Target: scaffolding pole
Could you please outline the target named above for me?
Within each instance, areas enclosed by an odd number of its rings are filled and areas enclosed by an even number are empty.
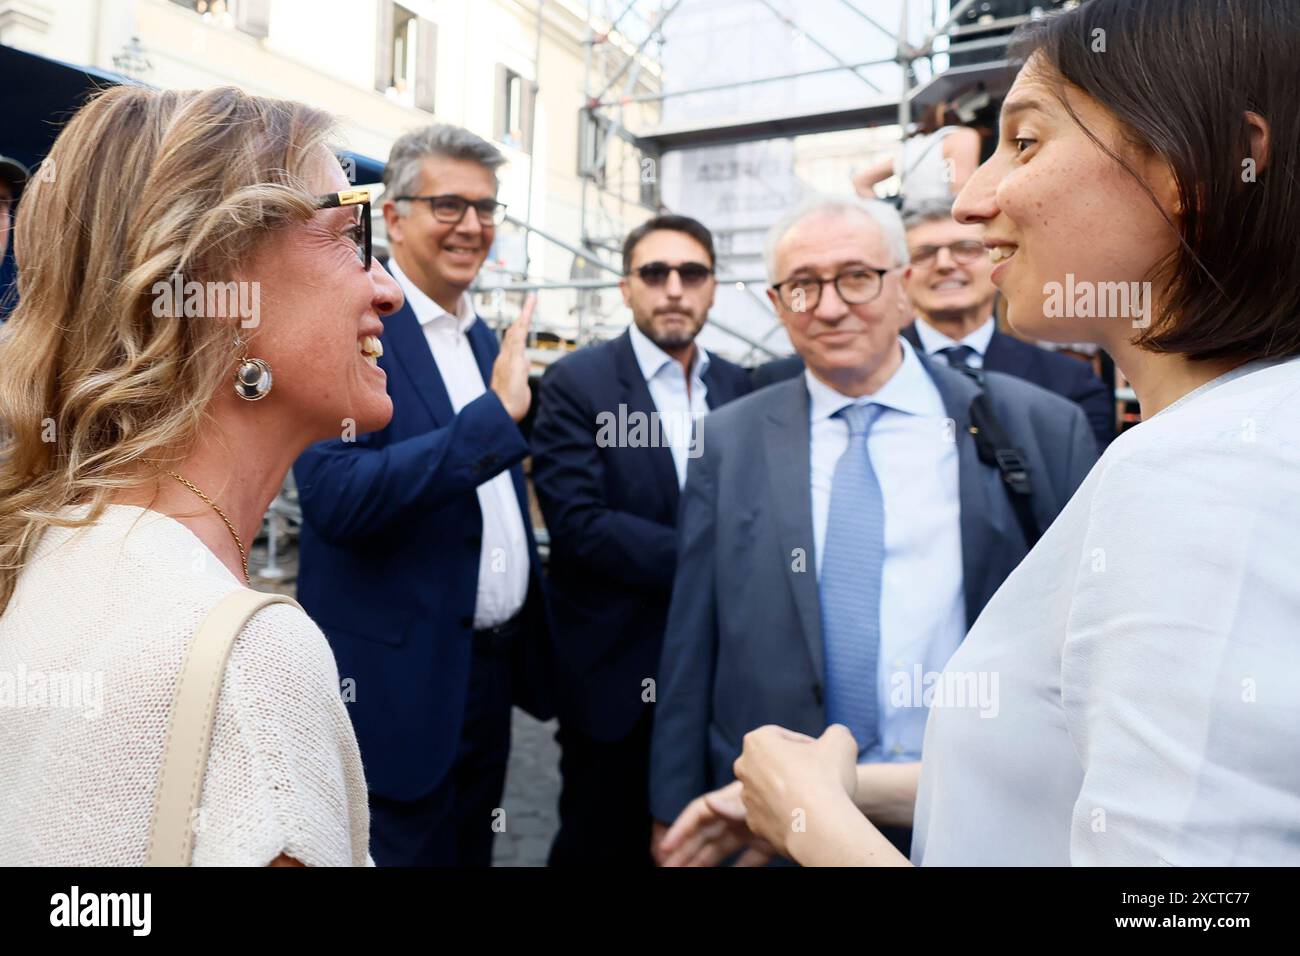
[[[610,143],[616,135],[643,155],[650,155],[656,132],[628,130],[622,112],[629,106],[663,102],[667,100],[847,71],[879,93],[873,81],[858,71],[895,62],[902,74],[896,114],[900,137],[905,138],[914,116],[916,99],[941,95],[933,65],[936,41],[942,36],[950,41],[943,53],[994,48],[1006,42],[1001,36],[962,42],[958,37],[960,33],[1022,24],[1029,16],[1017,16],[978,28],[958,26],[958,21],[971,9],[975,0],[958,0],[940,7],[940,0],[930,0],[923,40],[915,47],[909,41],[912,13],[917,7],[911,0],[901,0],[899,28],[895,34],[851,0],[837,0],[874,31],[897,40],[893,57],[856,63],[847,62],[769,0],[754,0],[834,61],[834,65],[780,75],[724,82],[680,90],[657,89],[638,94],[635,89],[649,44],[657,38],[663,44],[662,27],[669,16],[683,7],[685,0],[672,0],[658,12],[638,42],[614,43],[613,36],[627,16],[635,9],[637,0],[625,2],[611,21],[606,6],[602,30],[598,31],[595,0],[587,0],[583,83],[580,224],[580,244],[572,245],[526,223],[515,223],[609,273],[621,272],[602,258],[602,250],[617,254],[617,248],[598,241],[593,225],[593,197],[606,228],[610,214],[601,197],[615,194],[621,206],[626,202],[621,175],[616,192],[600,174]],[[584,293],[614,286],[615,282],[593,279],[534,283],[530,282],[502,287],[508,291],[540,289],[573,289],[579,293],[579,322],[581,328]],[[772,354],[766,343],[780,326],[775,326],[757,340],[727,328],[727,333],[750,345],[749,358],[759,351]],[[780,130],[773,135],[797,136],[798,115],[780,118]],[[916,75],[917,60],[928,59],[932,66],[924,83]],[[766,304],[753,288],[763,280],[741,280],[754,300]],[[622,96],[613,93],[623,77],[630,77]],[[611,58],[615,46],[623,59],[615,64]],[[878,106],[888,111],[890,97]],[[955,76],[949,84],[963,82]],[[706,135],[697,142],[711,142]]]

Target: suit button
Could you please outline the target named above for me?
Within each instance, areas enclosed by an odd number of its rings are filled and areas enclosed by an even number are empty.
[[[472,618],[466,616],[460,617],[459,623],[461,627],[467,629],[471,628],[473,623]]]
[[[819,706],[823,705],[823,691],[821,683],[815,683],[812,688],[812,693],[816,704]]]

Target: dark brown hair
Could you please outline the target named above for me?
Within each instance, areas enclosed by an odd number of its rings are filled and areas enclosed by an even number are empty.
[[[1300,2],[1281,0],[1089,0],[1076,9],[1025,25],[1012,40],[1011,57],[1024,63],[1033,54],[1112,113],[1135,145],[1153,152],[1168,163],[1176,180],[1183,212],[1178,249],[1157,266],[1156,276],[1169,282],[1169,294],[1151,324],[1136,341],[1151,351],[1184,354],[1193,359],[1289,356],[1300,352],[1300,187],[1295,170],[1300,159]],[[1268,161],[1258,163],[1254,182],[1247,181],[1245,161],[1251,157],[1246,111],[1260,113],[1270,128]],[[1155,203],[1157,197],[1124,160],[1100,142],[1071,109],[1058,88],[1058,97],[1087,135],[1138,179]],[[1104,52],[1093,50],[1103,40]]]
[[[712,234],[702,223],[690,217],[669,214],[654,217],[638,225],[627,235],[623,247],[623,269],[625,275],[630,273],[633,252],[637,244],[651,232],[665,230],[682,232],[694,239],[702,245],[708,254],[710,267],[716,266]]]

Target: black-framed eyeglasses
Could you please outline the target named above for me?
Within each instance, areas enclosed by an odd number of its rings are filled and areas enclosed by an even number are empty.
[[[893,270],[866,266],[855,266],[844,270],[831,278],[824,279],[814,276],[799,276],[784,280],[774,286],[783,305],[793,312],[811,311],[818,306],[822,287],[827,284],[833,284],[841,300],[847,304],[856,305],[868,303],[878,297],[882,290],[884,277]]]
[[[445,194],[432,196],[406,195],[394,197],[398,200],[419,200],[428,202],[435,219],[443,223],[458,224],[472,205],[481,225],[499,225],[504,219],[507,205],[492,199],[473,200],[454,194]]]
[[[971,264],[989,255],[983,243],[977,240],[961,240],[955,242],[939,245],[923,245],[910,250],[910,260],[913,265],[928,265],[934,260],[941,249],[947,249],[954,262],[962,264]]]
[[[658,287],[666,283],[671,273],[676,271],[683,288],[697,288],[704,284],[714,273],[713,269],[701,263],[688,262],[675,265],[656,260],[632,270],[647,286]]]
[[[326,209],[357,205],[361,207],[359,220],[353,227],[358,258],[368,273],[371,269],[372,259],[372,229],[370,195],[368,189],[349,189],[316,197],[317,209]]]

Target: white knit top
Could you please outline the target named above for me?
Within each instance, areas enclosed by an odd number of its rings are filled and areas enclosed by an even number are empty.
[[[169,713],[184,654],[204,615],[240,583],[189,529],[166,515],[130,506],[111,505],[95,525],[80,529],[51,528],[43,535],[20,578],[0,624],[0,865],[143,865]],[[193,865],[265,865],[283,853],[308,865],[366,865],[369,861],[367,793],[357,744],[341,695],[336,663],[322,632],[297,608],[280,604],[259,611],[234,644],[221,688],[196,829]]]

